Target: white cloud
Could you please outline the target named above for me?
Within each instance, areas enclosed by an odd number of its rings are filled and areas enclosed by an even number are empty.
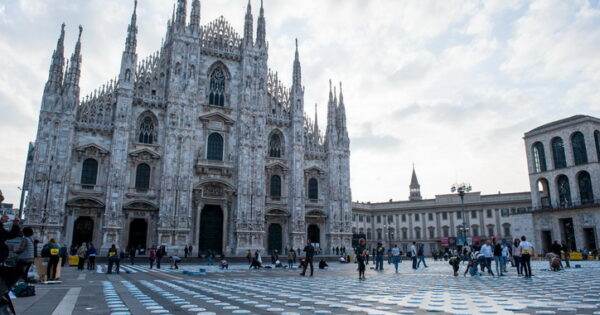
[[[417,172],[425,197],[446,192],[454,180],[470,181],[475,189],[489,193],[528,190],[522,134],[537,125],[573,114],[599,115],[598,95],[600,59],[596,57],[600,46],[599,11],[584,1],[541,0],[525,2],[517,0],[474,1],[464,0],[439,1],[351,0],[295,0],[281,1],[265,0],[270,67],[278,71],[284,82],[290,83],[293,55],[293,39],[299,37],[307,111],[312,115],[314,102],[319,103],[319,120],[325,129],[328,80],[343,81],[349,128],[352,144],[352,186],[354,199],[377,201],[407,198],[412,161],[416,163]],[[70,56],[76,37],[77,24],[84,25],[82,92],[87,93],[116,75],[133,1],[111,0],[71,1],[67,0],[23,0],[0,4],[0,91],[0,132],[5,153],[0,158],[0,186],[9,201],[16,203],[28,141],[34,139],[41,96],[51,56],[62,21],[67,23],[66,53]],[[138,3],[139,27],[138,51],[141,59],[158,49],[175,1],[148,0]],[[246,0],[202,0],[202,24],[223,15],[241,34]],[[258,14],[258,0],[253,0],[255,20]]]

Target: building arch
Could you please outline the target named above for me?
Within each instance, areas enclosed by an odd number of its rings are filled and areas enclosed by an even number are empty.
[[[561,137],[556,137],[551,140],[554,165],[555,170],[556,169],[564,168],[567,166],[566,161],[566,157],[564,149],[564,143]]]
[[[557,176],[556,181],[557,188],[558,192],[558,203],[559,207],[569,207],[572,203],[570,185],[569,180],[567,176],[563,174]]]
[[[226,106],[228,103],[228,86],[231,79],[231,75],[226,65],[221,62],[222,61],[217,61],[211,65],[208,70],[208,80],[207,99],[209,105],[218,106]]]
[[[590,175],[587,171],[582,171],[577,174],[577,180],[580,196],[580,201],[582,205],[594,203],[594,197],[592,183]]]
[[[573,152],[574,164],[579,165],[588,163],[587,151],[585,142],[585,138],[582,132],[576,131],[571,136],[571,143]]]
[[[536,142],[532,145],[532,154],[534,162],[534,172],[538,173],[547,171],[547,167],[544,149],[544,146],[540,141]]]
[[[599,161],[600,163],[600,132],[599,130],[595,130],[594,133],[594,139],[597,156],[597,161]]]
[[[270,134],[269,136],[268,151],[269,157],[278,158],[280,158],[284,156],[284,137],[282,132],[278,129],[274,129]]]
[[[551,198],[550,187],[547,179],[542,177],[537,180],[536,185],[536,186],[538,190],[538,194],[540,199],[540,207],[543,208],[547,208],[551,207]]]
[[[206,160],[219,161],[223,161],[224,141],[223,137],[220,133],[214,132],[209,135],[207,140],[206,155]]]

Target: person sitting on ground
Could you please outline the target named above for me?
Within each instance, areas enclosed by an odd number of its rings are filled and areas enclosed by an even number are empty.
[[[221,255],[220,260],[220,268],[223,269],[228,269],[228,264],[227,260],[226,260],[224,255]]]
[[[546,255],[546,256],[549,262],[550,270],[554,271],[558,271],[562,268],[560,268],[561,262],[559,256],[554,253],[551,252]]]
[[[170,269],[178,269],[178,263],[182,261],[182,260],[179,256],[173,255],[174,256],[170,256],[171,261],[171,265]]]
[[[346,259],[342,256],[340,256],[338,260],[340,263],[346,263]]]
[[[253,259],[252,257],[252,262],[249,269],[253,269],[252,268],[256,269],[260,269],[262,266],[262,265],[255,256]]]
[[[321,259],[319,263],[319,269],[323,270],[324,269],[328,268],[328,265],[324,259]]]

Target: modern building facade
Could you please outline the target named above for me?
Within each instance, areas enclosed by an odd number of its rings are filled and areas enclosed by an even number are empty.
[[[521,219],[519,229],[526,235],[531,235],[538,250],[546,253],[554,240],[566,242],[572,250],[595,249],[599,246],[600,234],[598,228],[600,220],[600,119],[583,115],[576,115],[540,126],[524,134],[531,190],[532,208],[525,214],[519,216]]]
[[[425,251],[428,256],[432,251],[449,247],[461,246],[466,242],[470,244],[484,241],[494,236],[500,239],[509,240],[517,236],[513,230],[513,222],[515,214],[527,212],[531,205],[531,196],[529,192],[483,195],[478,192],[466,193],[464,197],[464,206],[458,194],[445,194],[437,195],[431,199],[423,199],[420,192],[420,188],[414,168],[410,185],[410,195],[408,201],[393,201],[378,203],[353,203],[352,231],[355,239],[359,237],[366,237],[369,247],[374,248],[379,241],[387,248],[396,245],[405,252],[413,241],[425,245]]]
[[[251,4],[247,5],[242,36],[222,17],[202,26],[200,22],[200,0],[193,0],[188,20],[187,0],[177,0],[164,40],[158,51],[144,60],[137,60],[137,17],[135,8],[128,28],[118,76],[87,96],[80,98],[79,80],[81,73],[81,26],[75,50],[67,64],[64,57],[64,24],[54,53],[42,99],[37,134],[26,173],[28,196],[26,207],[27,223],[34,227],[40,241],[54,238],[65,244],[94,243],[103,250],[112,245],[142,247],[164,244],[174,249],[190,243],[202,251],[224,252],[230,255],[241,255],[247,250],[301,248],[308,238],[323,248],[351,246],[351,197],[349,171],[349,141],[341,83],[338,90],[330,85],[326,133],[323,137],[316,118],[307,118],[304,109],[304,90],[297,41],[291,88],[284,85],[276,73],[268,68],[269,49],[266,37],[266,22],[262,1],[255,32]]]

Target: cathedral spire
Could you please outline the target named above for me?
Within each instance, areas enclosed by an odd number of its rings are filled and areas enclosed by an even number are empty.
[[[185,27],[186,23],[186,14],[187,0],[178,0],[176,15],[175,20],[175,24],[177,29],[182,29]]]
[[[409,186],[410,190],[409,200],[412,201],[422,200],[421,194],[420,191],[420,186],[417,178],[415,169],[413,163],[413,168],[412,173],[411,182]]]
[[[198,31],[200,26],[200,11],[201,7],[200,0],[193,0],[192,5],[190,21],[190,28],[194,31]]]
[[[81,69],[81,62],[82,58],[81,53],[81,37],[83,28],[80,24],[78,39],[76,43],[74,51],[70,59],[70,65],[67,71],[65,79],[64,85],[71,96],[75,96],[75,100],[79,98],[79,85]]]
[[[318,120],[317,107],[317,103],[315,103],[315,109],[314,124],[314,128],[313,133],[316,141],[317,140],[318,140],[319,135]]]
[[[293,88],[296,89],[300,89],[302,88],[301,75],[301,67],[299,57],[298,45],[298,41],[296,38],[295,42],[296,48],[295,53],[295,57],[293,65]]]
[[[326,138],[326,146],[330,147],[334,146],[337,138],[336,123],[336,107],[334,102],[334,98],[331,80],[329,82],[329,90],[328,113],[327,117]]]
[[[63,23],[61,26],[61,32],[57,44],[56,48],[53,53],[52,58],[49,74],[48,81],[47,80],[45,91],[49,92],[52,91],[57,91],[62,88],[63,74],[65,62],[64,53],[65,24]]]
[[[344,101],[343,99],[342,82],[340,82],[339,90],[339,103],[337,108],[338,126],[338,132],[341,139],[344,143],[348,140],[348,135],[346,123],[346,114]]]
[[[244,41],[246,46],[251,46],[253,43],[253,19],[251,11],[251,0],[248,0],[247,9],[245,17],[244,34]]]
[[[266,47],[266,24],[264,15],[263,0],[261,0],[260,14],[258,19],[257,26],[257,32],[256,45],[260,48],[262,48]]]
[[[133,12],[131,17],[131,21],[128,27],[128,32],[126,41],[125,52],[132,54],[135,54],[136,50],[137,42],[137,16],[136,12],[137,8],[137,0],[135,0],[134,3],[134,7]]]

